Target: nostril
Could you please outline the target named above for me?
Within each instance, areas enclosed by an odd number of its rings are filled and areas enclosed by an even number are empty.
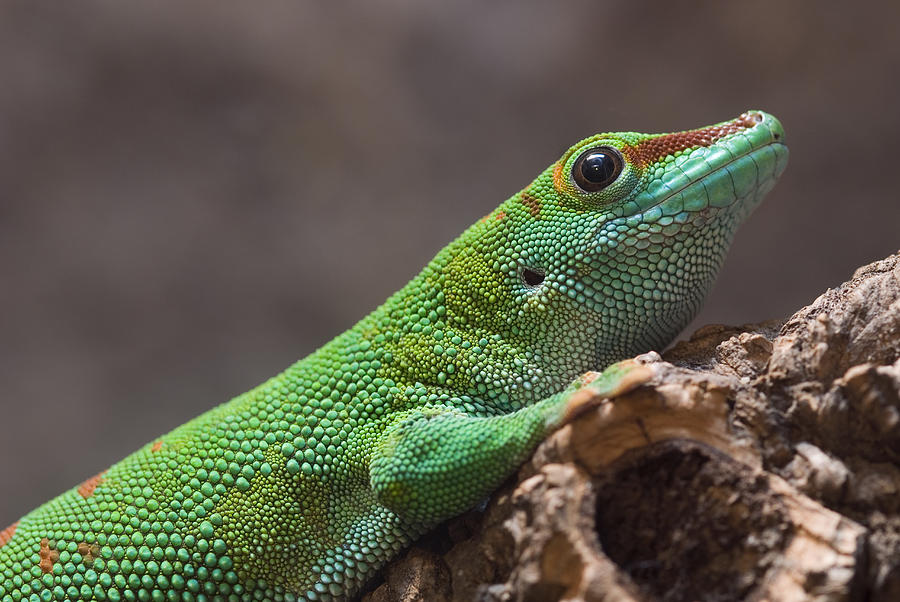
[[[779,141],[782,139],[782,135],[781,132],[776,131],[774,132],[773,133],[773,138],[775,141]]]

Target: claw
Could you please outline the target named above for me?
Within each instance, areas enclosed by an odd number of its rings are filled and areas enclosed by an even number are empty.
[[[594,372],[588,372],[579,379],[582,386],[572,394],[566,402],[566,407],[562,423],[566,424],[591,409],[610,399],[623,395],[650,381],[656,372],[651,365],[641,363],[634,359],[630,359],[613,364],[600,373]]]

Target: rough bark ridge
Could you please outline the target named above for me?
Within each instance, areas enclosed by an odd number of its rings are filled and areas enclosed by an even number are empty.
[[[450,521],[384,570],[384,581],[363,598],[368,601],[419,600],[541,601],[550,600],[900,600],[900,279],[900,253],[859,269],[850,281],[826,293],[785,321],[739,327],[706,326],[661,357],[653,353],[639,358],[652,372],[648,383],[615,399],[597,400],[598,408],[580,416],[545,441],[513,480],[493,496],[486,509]]]

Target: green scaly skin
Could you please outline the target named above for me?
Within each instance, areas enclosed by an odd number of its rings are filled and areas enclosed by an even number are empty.
[[[423,532],[484,500],[562,420],[579,374],[669,343],[696,313],[722,262],[735,230],[774,184],[788,161],[780,124],[771,116],[755,110],[728,122],[693,131],[661,135],[604,133],[578,142],[528,186],[443,249],[417,277],[357,325],[271,380],[162,436],[90,480],[33,511],[0,534],[0,600],[334,600],[352,597],[378,568]],[[602,149],[597,175],[579,161],[586,149]],[[589,193],[580,186],[593,187],[612,164],[614,180]],[[614,370],[589,386],[609,387],[623,372]]]

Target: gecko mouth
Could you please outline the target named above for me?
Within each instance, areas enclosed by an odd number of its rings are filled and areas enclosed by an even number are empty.
[[[783,142],[784,134],[781,125],[773,116],[760,112],[749,113],[754,125],[717,141],[709,146],[699,148],[675,158],[656,190],[655,195],[669,189],[658,199],[645,204],[636,199],[642,208],[639,212],[652,220],[654,214],[676,216],[683,212],[695,213],[710,209],[722,209],[738,205],[749,214],[775,182],[786,166],[788,151]]]
[[[660,167],[651,167],[635,193],[601,223],[594,233],[591,256],[585,270],[584,285],[596,291],[591,300],[603,324],[608,324],[595,344],[597,363],[601,365],[666,345],[697,313],[723,262],[733,235],[739,225],[760,203],[786,167],[788,155],[780,125],[774,117],[761,113],[752,125],[704,146],[655,160]],[[616,320],[625,312],[640,326],[629,330],[614,327]]]
[[[672,159],[659,179],[649,181],[624,206],[624,212],[599,225],[592,237],[598,250],[615,240],[614,229],[624,230],[624,224],[635,231],[654,231],[667,236],[676,235],[679,225],[701,226],[705,217],[729,209],[736,226],[752,212],[775,183],[787,164],[788,153],[780,123],[769,114],[754,113],[760,117],[754,120],[755,125],[717,141],[709,146],[697,148]]]
[[[750,204],[746,208],[748,213],[754,209],[763,196],[775,182],[786,165],[787,147],[779,141],[772,141],[740,155],[730,157],[704,173],[697,174],[686,170],[681,170],[690,180],[661,199],[649,208],[672,209],[682,208],[680,212],[696,213],[709,209],[723,209],[736,205]],[[723,147],[716,147],[711,154],[729,151]]]

